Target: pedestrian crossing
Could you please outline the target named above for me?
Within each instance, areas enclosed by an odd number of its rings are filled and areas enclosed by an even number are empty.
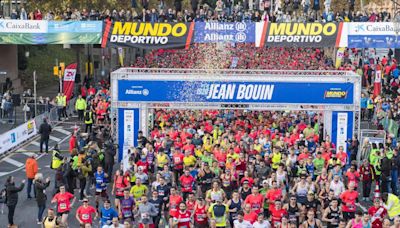
[[[25,165],[26,159],[35,155],[38,155],[37,159],[45,155],[46,154],[40,154],[40,136],[36,137],[30,142],[17,149],[9,155],[4,158],[0,160],[0,177],[8,175],[16,171],[23,169]],[[54,127],[49,138],[49,153],[52,149],[57,144],[63,144],[61,143],[67,144],[73,130],[70,123],[62,123],[55,127]],[[43,152],[45,152],[45,147],[43,144]]]

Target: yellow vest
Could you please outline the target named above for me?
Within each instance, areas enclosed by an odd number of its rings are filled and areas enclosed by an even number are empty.
[[[85,124],[92,124],[93,122],[92,116],[93,117],[91,110],[90,112],[85,112],[84,115],[84,120]],[[86,115],[89,115],[90,119],[88,120],[86,120]]]
[[[63,96],[62,96],[61,100],[62,98],[62,104],[64,107],[68,104],[66,103],[67,97],[65,95]]]
[[[399,198],[395,195],[390,193],[388,193],[388,200],[387,204],[389,204],[393,203],[391,208],[388,210],[388,214],[391,219],[393,219],[395,216],[400,215],[400,202]]]
[[[53,150],[52,157],[52,167],[53,169],[57,169],[62,165],[63,161],[56,157],[56,154],[60,153],[56,150]]]
[[[85,100],[81,98],[82,99],[77,99],[75,106],[75,109],[78,110],[85,110],[86,108],[86,102]]]

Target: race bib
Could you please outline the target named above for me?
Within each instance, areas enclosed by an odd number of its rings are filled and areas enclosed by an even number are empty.
[[[141,219],[149,219],[149,217],[148,213],[142,213],[141,215]]]
[[[132,211],[128,210],[126,210],[123,212],[123,216],[126,218],[133,216],[132,215]]]
[[[82,219],[84,220],[88,220],[89,218],[89,214],[82,214]]]
[[[215,219],[217,223],[222,223],[224,219],[224,217],[216,217]]]
[[[102,192],[104,190],[101,188],[96,188],[96,192]]]
[[[60,208],[62,210],[68,209],[67,208],[67,207],[66,203],[60,203],[59,209]]]
[[[200,221],[204,221],[205,217],[206,218],[205,214],[198,214],[197,216],[197,220]]]

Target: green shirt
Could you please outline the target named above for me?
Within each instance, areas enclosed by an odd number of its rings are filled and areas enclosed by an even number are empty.
[[[314,167],[315,165],[316,173],[319,174],[320,174],[322,170],[323,169],[325,164],[325,160],[322,158],[315,158],[313,161]]]

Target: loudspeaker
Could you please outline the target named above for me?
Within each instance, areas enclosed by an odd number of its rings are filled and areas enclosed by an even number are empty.
[[[19,94],[12,94],[12,102],[15,107],[20,106],[21,104],[21,98]]]

